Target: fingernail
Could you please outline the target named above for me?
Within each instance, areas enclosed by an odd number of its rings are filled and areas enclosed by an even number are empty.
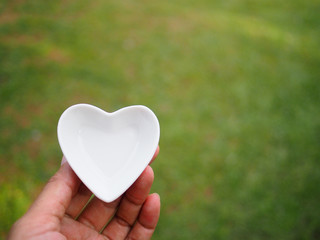
[[[160,195],[157,193],[153,193],[153,194],[158,196],[159,200],[160,200]]]
[[[64,155],[61,162],[61,166],[68,161],[66,159]]]

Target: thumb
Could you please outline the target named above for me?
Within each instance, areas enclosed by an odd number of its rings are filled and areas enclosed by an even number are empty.
[[[61,167],[49,181],[46,185],[43,190],[30,208],[29,212],[35,214],[48,215],[57,217],[60,219],[64,216],[65,212],[69,205],[72,198],[78,190],[79,186],[81,182],[80,180],[73,171],[67,162],[62,162]]]

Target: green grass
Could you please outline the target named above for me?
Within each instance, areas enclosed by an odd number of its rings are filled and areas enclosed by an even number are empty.
[[[162,202],[161,218],[153,239],[320,239],[320,148],[320,82],[320,4],[317,0],[280,2],[272,0],[214,1],[101,1],[36,1],[0,0],[0,120],[0,237],[4,238],[12,223],[23,214],[49,177],[56,171],[60,163],[61,153],[56,136],[56,127],[59,116],[70,105],[81,102],[92,103],[110,112],[131,104],[143,104],[153,109],[159,118],[161,127],[160,154],[153,166],[156,178],[152,191],[160,193]]]

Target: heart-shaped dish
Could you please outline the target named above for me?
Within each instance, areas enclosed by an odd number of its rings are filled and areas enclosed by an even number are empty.
[[[116,199],[126,191],[134,182],[147,166],[156,150],[158,145],[160,134],[160,129],[158,120],[154,113],[147,107],[138,105],[126,107],[112,113],[106,112],[97,107],[87,104],[78,104],[70,107],[64,111],[59,120],[57,130],[59,143],[62,151],[72,169],[82,181],[93,193],[98,198],[106,202],[110,202]]]

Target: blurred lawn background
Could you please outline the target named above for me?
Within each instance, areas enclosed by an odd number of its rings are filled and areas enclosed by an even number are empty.
[[[153,239],[320,239],[320,85],[320,4],[318,0],[303,1],[249,0],[148,1],[84,0],[45,1],[35,0],[0,0],[0,231],[0,238],[4,238],[12,223],[23,214],[49,178],[59,167],[61,154],[56,135],[56,126],[60,115],[70,105],[83,102],[90,103],[110,112],[128,105],[141,104],[148,106],[157,114],[161,126],[160,155],[154,164],[155,180],[152,191],[161,194],[162,206],[160,221]]]

